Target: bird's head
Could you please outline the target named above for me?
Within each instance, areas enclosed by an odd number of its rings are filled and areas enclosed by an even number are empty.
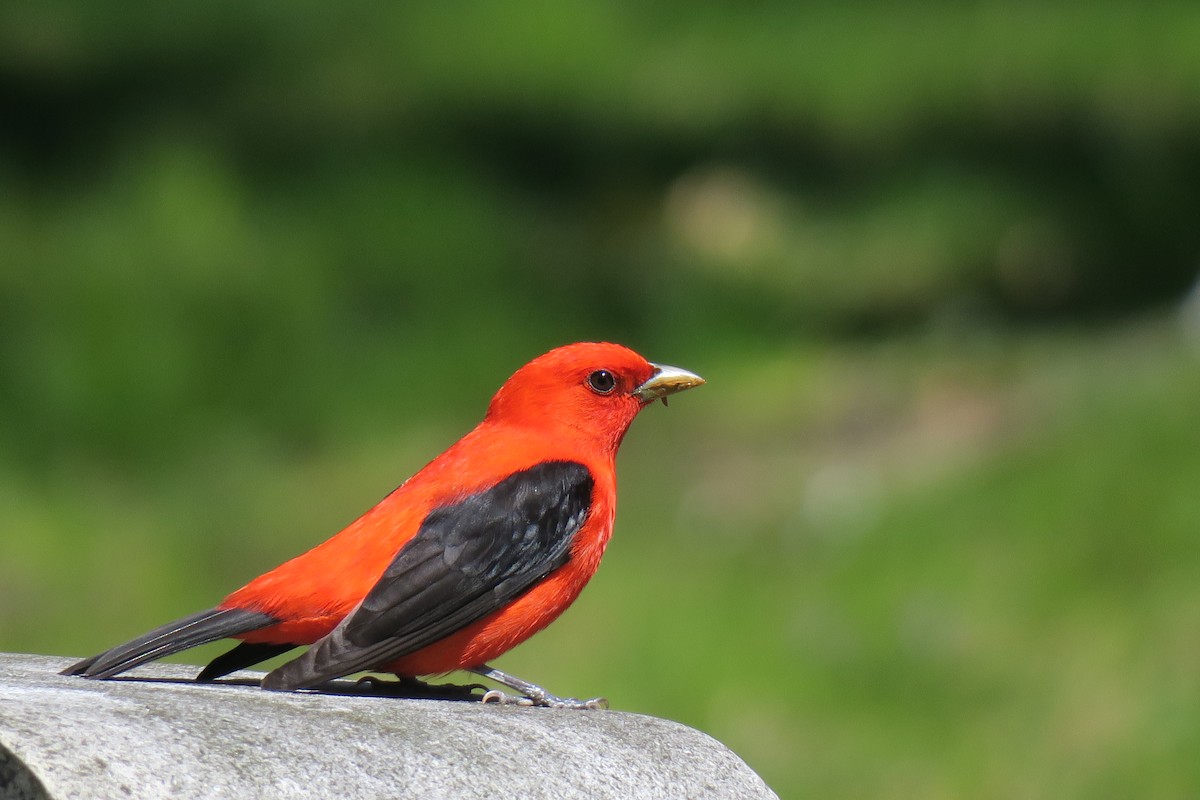
[[[487,418],[494,422],[572,429],[615,452],[629,426],[640,410],[658,399],[665,401],[669,395],[703,384],[703,378],[680,368],[654,364],[627,347],[609,343],[578,343],[556,348],[521,367],[497,392],[488,409]]]

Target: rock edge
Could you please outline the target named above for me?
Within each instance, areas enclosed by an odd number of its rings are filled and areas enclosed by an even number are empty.
[[[127,679],[96,681],[57,675],[70,659],[0,653],[0,799],[41,800],[64,798],[160,797],[181,800],[212,797],[312,798],[727,798],[735,800],[776,797],[756,773],[725,746],[695,729],[654,717],[615,711],[572,711],[310,692],[289,694],[260,691],[252,682],[262,675],[243,671],[218,684],[192,684],[197,667],[152,664]]]

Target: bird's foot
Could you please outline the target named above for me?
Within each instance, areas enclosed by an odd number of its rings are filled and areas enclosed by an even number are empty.
[[[502,684],[521,693],[519,696],[511,697],[498,690],[487,691],[481,699],[483,703],[493,702],[506,705],[537,706],[553,708],[584,709],[594,710],[608,708],[608,701],[601,697],[585,700],[574,698],[564,698],[554,695],[537,685],[492,668],[484,663],[476,667],[472,667],[470,671]]]
[[[529,707],[534,706],[583,710],[603,710],[609,707],[607,699],[602,697],[598,697],[585,700],[576,698],[562,698],[544,691],[538,692],[533,692],[529,695],[519,695],[511,696],[499,690],[492,689],[486,692],[480,700],[484,703],[495,703],[503,705],[512,705]]]
[[[487,687],[480,684],[430,684],[411,677],[402,677],[392,680],[369,675],[358,679],[355,683],[355,688],[362,687],[369,693],[396,697],[428,699],[460,700],[479,700],[480,696],[475,694],[475,690],[486,691]]]

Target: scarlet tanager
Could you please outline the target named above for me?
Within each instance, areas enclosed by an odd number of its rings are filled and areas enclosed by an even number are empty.
[[[483,700],[561,707],[594,707],[604,701],[560,698],[486,664],[553,622],[576,598],[596,570],[612,533],[616,503],[615,455],[636,414],[657,399],[704,383],[699,376],[678,368],[653,364],[626,347],[605,343],[578,343],[554,349],[521,367],[496,393],[479,425],[338,534],[235,590],[215,607],[174,621],[66,669],[63,674],[106,679],[158,658],[227,637],[242,641],[211,662],[196,678],[206,682],[307,644],[310,649],[270,672],[260,681],[264,689],[293,691],[362,671],[393,673],[415,687],[417,677],[466,669],[517,690],[521,698],[488,691]]]

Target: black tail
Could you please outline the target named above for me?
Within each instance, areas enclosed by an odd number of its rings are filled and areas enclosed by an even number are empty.
[[[62,671],[63,675],[78,675],[91,678],[108,678],[143,664],[193,647],[275,624],[279,621],[269,614],[239,609],[219,609],[213,608],[175,621],[155,629],[138,638],[75,664]]]
[[[195,678],[200,682],[208,682],[224,676],[230,673],[256,664],[291,650],[299,645],[292,644],[252,643],[243,642],[210,662]]]

